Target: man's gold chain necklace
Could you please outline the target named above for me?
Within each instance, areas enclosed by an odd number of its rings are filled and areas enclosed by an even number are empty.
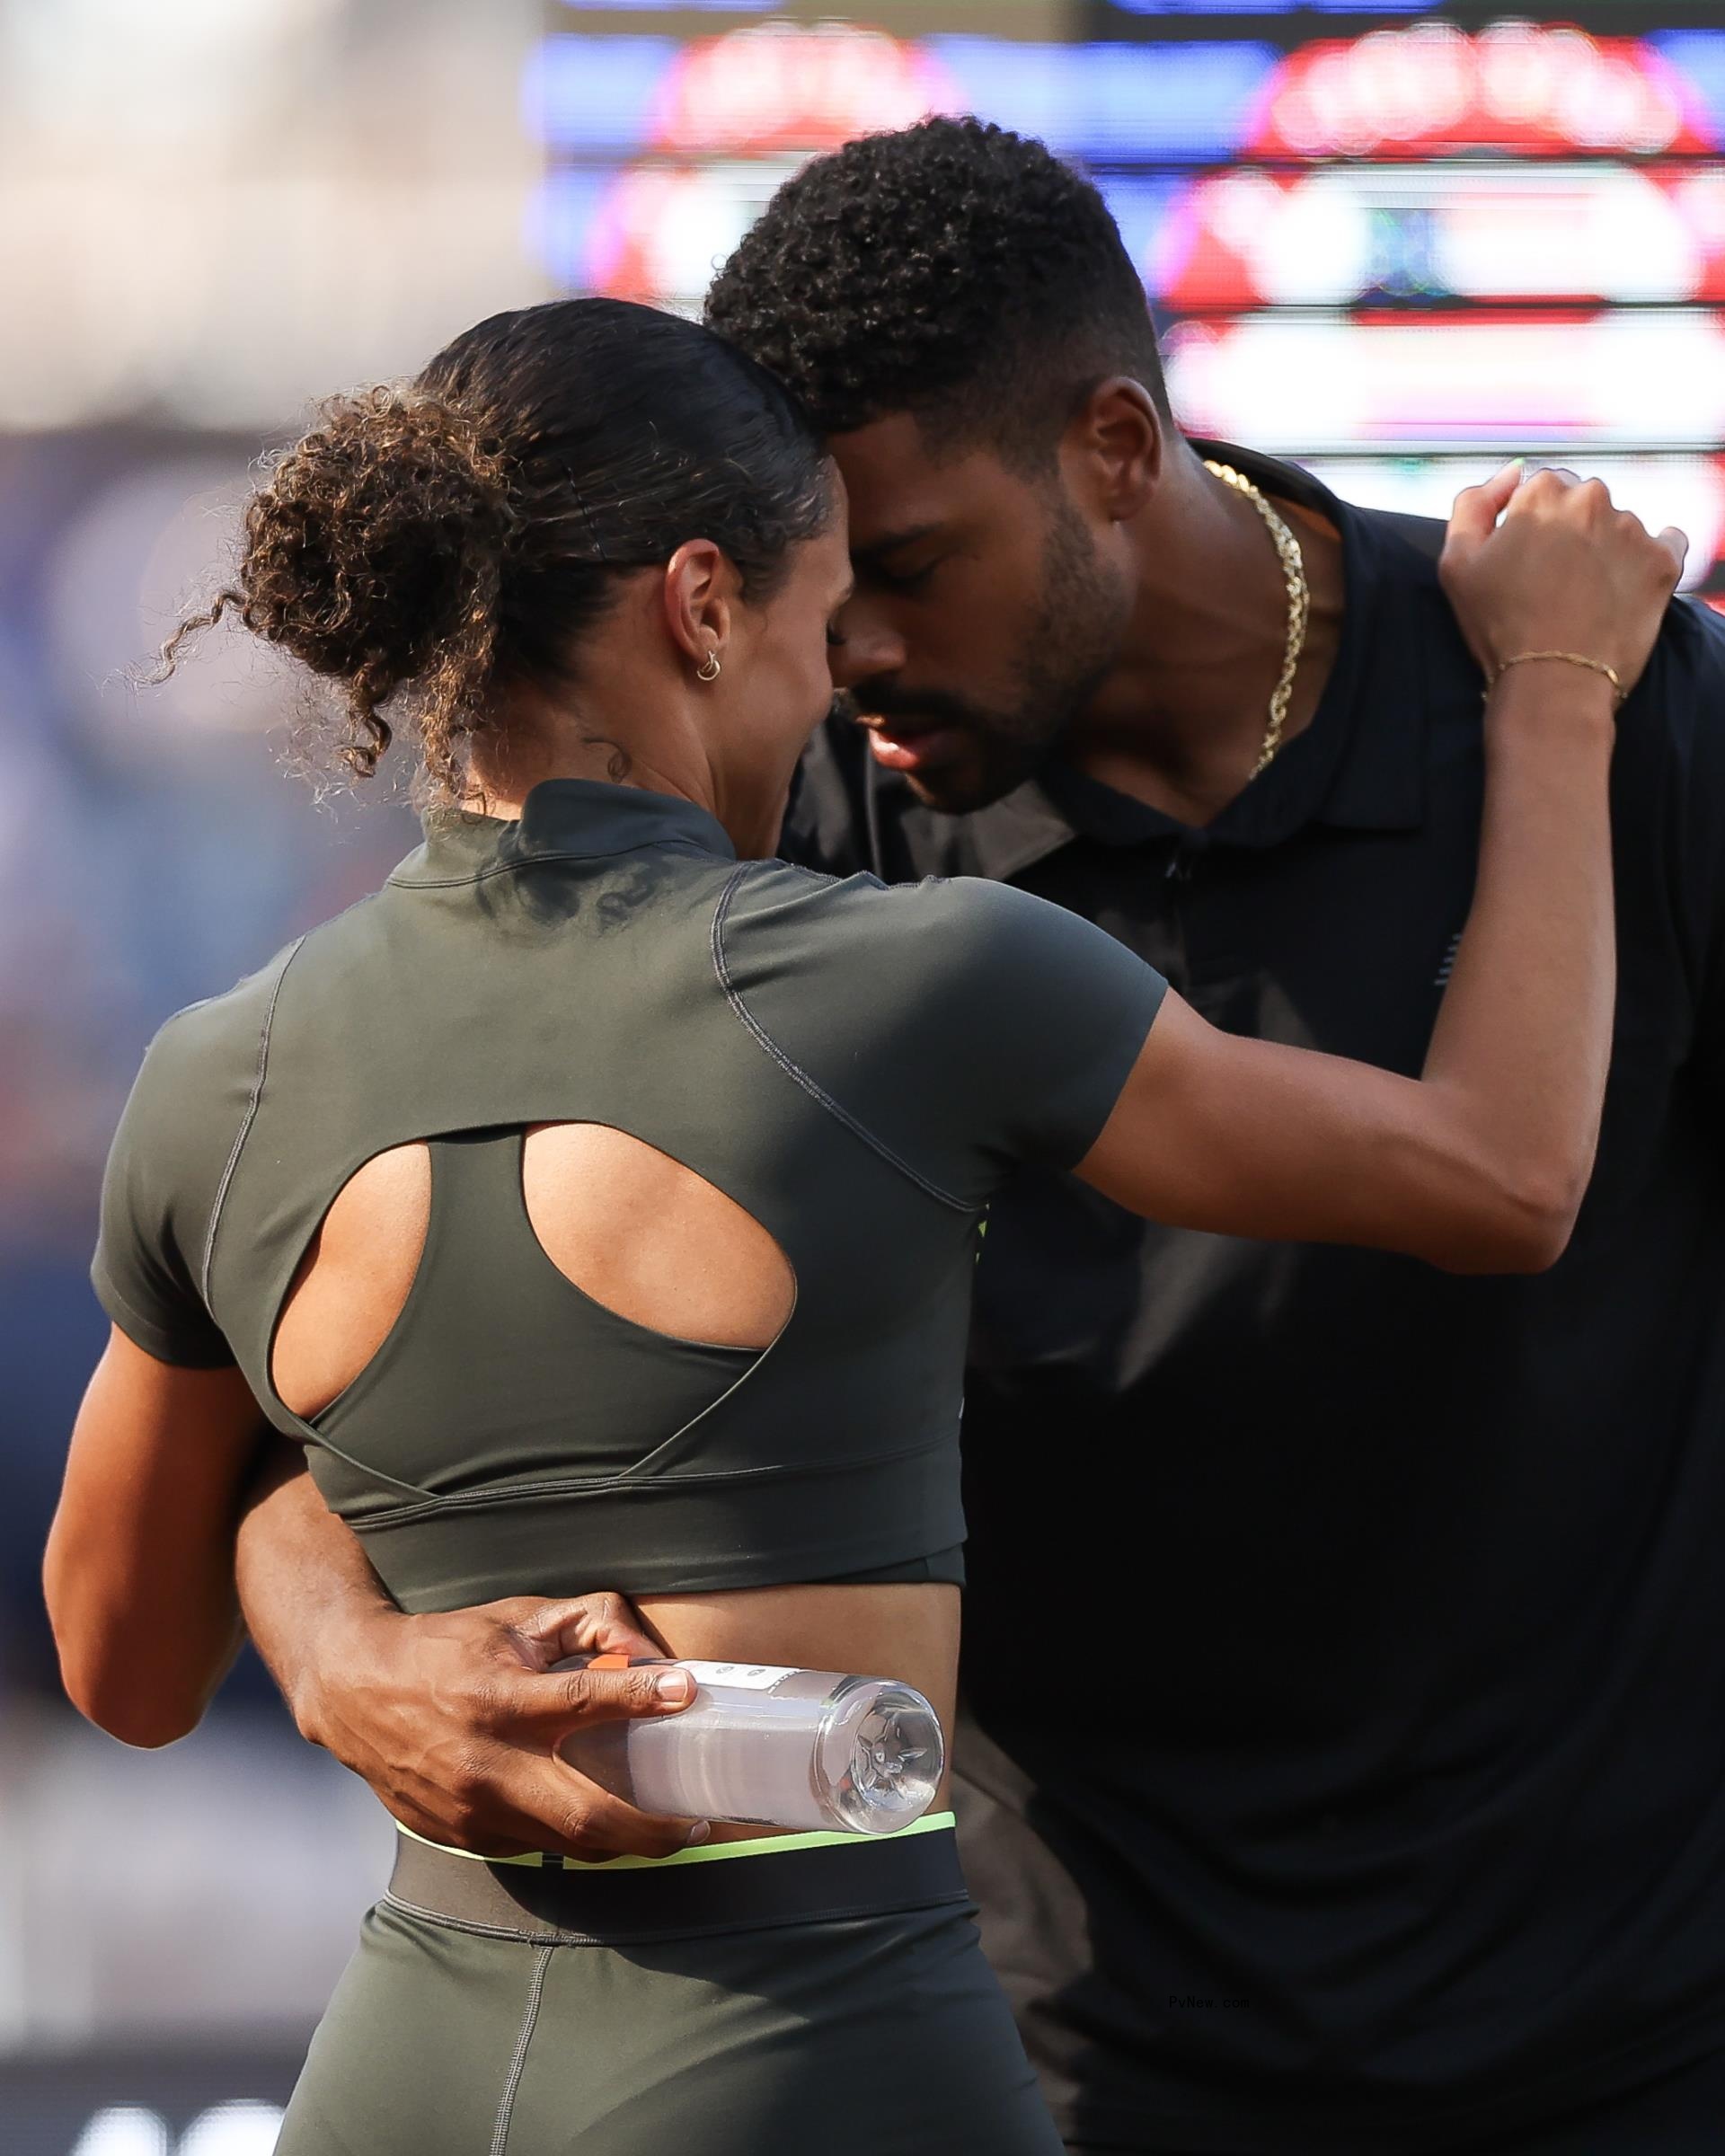
[[[1267,728],[1252,777],[1255,779],[1272,761],[1280,748],[1296,671],[1305,641],[1309,615],[1309,593],[1299,541],[1261,490],[1240,472],[1222,463],[1206,459],[1206,470],[1249,499],[1261,517],[1275,544],[1287,583],[1287,617],[1285,655],[1280,676],[1269,699]]]

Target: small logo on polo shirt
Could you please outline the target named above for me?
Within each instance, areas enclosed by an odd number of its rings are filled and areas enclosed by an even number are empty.
[[[1448,984],[1464,932],[1458,931],[1451,939],[1446,948],[1433,984],[1438,989],[1444,989]]]

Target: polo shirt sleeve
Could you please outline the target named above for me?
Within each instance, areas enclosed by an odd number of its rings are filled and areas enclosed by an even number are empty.
[[[100,1304],[121,1332],[157,1361],[189,1368],[226,1367],[235,1360],[200,1294],[201,1238],[199,1218],[212,1178],[210,1117],[199,1105],[205,1091],[188,1012],[164,1025],[149,1047],[121,1117],[103,1176],[98,1241],[91,1277]]]

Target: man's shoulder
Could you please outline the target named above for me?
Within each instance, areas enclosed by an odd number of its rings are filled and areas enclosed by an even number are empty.
[[[1663,663],[1682,668],[1702,691],[1716,691],[1725,681],[1725,615],[1704,600],[1685,597],[1675,599],[1668,609],[1657,649]]]
[[[1385,543],[1386,552],[1402,561],[1410,570],[1416,563],[1430,565],[1420,571],[1419,580],[1423,583],[1431,581],[1444,545],[1447,526],[1444,518],[1378,508],[1365,508],[1350,504],[1352,513]]]
[[[1654,651],[1624,712],[1625,729],[1641,728],[1682,753],[1693,746],[1703,755],[1725,750],[1725,616],[1701,599],[1678,598],[1668,607]],[[1409,604],[1436,610],[1453,625],[1453,615],[1437,574],[1447,525],[1441,519],[1343,502],[1342,506],[1373,543],[1373,569],[1380,596],[1399,594]]]
[[[1725,615],[1703,600],[1675,599],[1668,612],[1649,671],[1676,691],[1690,689],[1701,694],[1712,708],[1725,683]],[[1443,600],[1437,570],[1448,526],[1443,518],[1365,506],[1342,499],[1340,505],[1375,543],[1376,567],[1384,581],[1431,591]],[[1711,712],[1718,723],[1725,723],[1725,713]]]
[[[1624,709],[1619,722],[1619,743],[1650,726],[1683,767],[1717,770],[1725,753],[1725,618],[1703,601],[1676,599],[1669,607],[1649,666]]]
[[[1335,526],[1352,525],[1356,544],[1364,539],[1375,557],[1381,555],[1413,582],[1430,585],[1436,582],[1436,566],[1447,531],[1445,518],[1364,504],[1333,490],[1302,462],[1217,443],[1194,442],[1201,453],[1216,451],[1227,462],[1246,466],[1261,486]]]

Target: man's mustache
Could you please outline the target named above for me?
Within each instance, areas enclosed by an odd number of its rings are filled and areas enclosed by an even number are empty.
[[[944,726],[975,726],[977,715],[960,700],[937,692],[900,694],[889,687],[871,685],[861,691],[841,690],[836,694],[829,715],[862,725],[904,718],[914,720],[916,732],[927,732]]]

